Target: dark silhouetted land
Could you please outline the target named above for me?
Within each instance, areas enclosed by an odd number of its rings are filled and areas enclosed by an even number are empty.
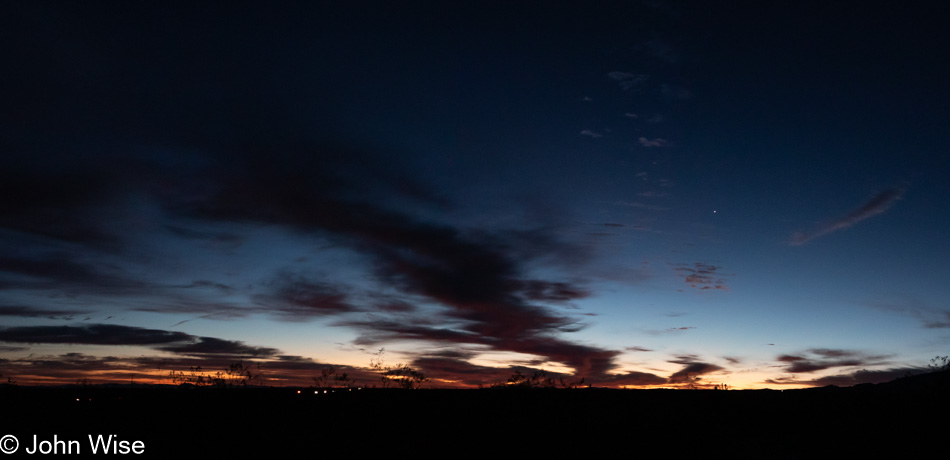
[[[546,389],[424,390],[375,389],[318,391],[311,388],[186,388],[157,386],[113,387],[5,387],[0,390],[4,410],[0,435],[13,434],[23,443],[32,438],[86,439],[88,435],[112,434],[121,439],[144,441],[147,458],[180,458],[185,452],[216,458],[232,453],[247,458],[254,452],[269,458],[314,458],[352,456],[362,452],[388,453],[415,452],[412,456],[455,457],[466,451],[501,457],[547,454],[560,458],[569,451],[599,456],[620,450],[622,459],[640,457],[650,445],[681,454],[728,448],[751,452],[764,448],[789,455],[837,449],[841,454],[879,444],[899,444],[906,451],[926,446],[928,433],[944,433],[950,387],[950,372],[939,372],[900,379],[886,384],[792,390],[654,390]]]

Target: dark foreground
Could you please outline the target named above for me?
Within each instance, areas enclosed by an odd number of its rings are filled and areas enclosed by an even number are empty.
[[[314,389],[264,388],[227,389],[152,387],[0,388],[0,436],[15,435],[20,447],[10,458],[47,456],[95,458],[104,455],[145,458],[224,457],[304,458],[363,457],[367,454],[419,458],[544,456],[554,458],[606,456],[626,458],[662,456],[682,457],[705,456],[714,451],[786,457],[809,457],[818,452],[852,456],[881,448],[898,449],[904,455],[946,444],[950,388],[945,372],[925,379],[902,379],[889,384],[787,391],[639,390],[576,389],[572,390],[392,390],[370,389],[314,394]],[[126,441],[103,455],[101,441],[94,456],[89,438],[99,438]],[[40,449],[29,455],[35,442],[41,443]]]

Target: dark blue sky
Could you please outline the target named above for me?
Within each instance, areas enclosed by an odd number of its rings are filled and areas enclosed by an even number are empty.
[[[918,371],[949,345],[946,275],[949,119],[947,7],[889,2],[642,2],[620,4],[317,2],[219,5],[39,2],[3,5],[0,26],[7,70],[0,76],[0,153],[0,372],[26,382],[124,379],[197,365],[214,370],[242,358],[260,363],[271,382],[306,382],[329,363],[366,377],[371,354],[384,347],[388,359],[422,368],[437,386],[489,384],[537,368],[606,385],[681,385],[687,376],[744,388],[878,381]]]

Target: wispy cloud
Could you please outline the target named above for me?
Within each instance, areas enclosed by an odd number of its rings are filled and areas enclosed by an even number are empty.
[[[777,360],[785,366],[788,373],[810,373],[832,368],[841,367],[867,366],[883,364],[886,356],[876,355],[869,355],[858,351],[837,349],[816,348],[800,353],[777,356]]]
[[[696,329],[696,326],[683,326],[681,327],[672,327],[662,330],[652,330],[646,331],[647,334],[654,335],[679,334],[689,330]]]
[[[722,268],[717,266],[700,262],[696,262],[690,266],[686,264],[681,264],[673,270],[678,272],[685,278],[685,282],[693,288],[701,290],[707,290],[711,289],[720,290],[728,290],[725,280],[722,276],[727,276],[718,271]]]
[[[678,356],[677,359],[668,362],[676,364],[681,364],[685,367],[669,376],[670,383],[676,383],[697,384],[702,375],[724,370],[723,367],[713,364],[700,361],[695,355],[685,355],[683,356]]]
[[[619,82],[620,87],[625,91],[635,87],[646,81],[650,77],[645,74],[637,74],[618,71],[608,72],[608,77]]]
[[[662,385],[668,383],[668,379],[649,373],[632,371],[621,374],[610,375],[595,382],[617,386],[635,386]]]
[[[339,286],[311,280],[302,276],[284,273],[269,286],[271,290],[270,294],[256,296],[255,300],[269,309],[279,317],[286,320],[297,321],[322,316],[335,315],[358,310],[348,302],[345,293],[340,290]]]
[[[623,349],[627,351],[642,352],[650,352],[654,350],[646,348],[645,347],[637,346],[633,346],[631,347],[626,347]]]
[[[617,202],[616,204],[623,206],[650,210],[657,211],[666,211],[670,209],[668,208],[659,206],[651,205],[639,202]]]
[[[592,138],[597,139],[603,137],[603,135],[599,133],[597,133],[591,130],[582,130],[580,133],[581,135],[588,136]]]
[[[273,348],[250,346],[241,342],[208,337],[200,337],[181,332],[118,325],[93,324],[80,326],[35,326],[13,327],[0,329],[0,341],[11,343],[34,344],[59,344],[125,346],[134,345],[151,347],[160,350],[182,355],[236,357],[269,357],[277,355],[279,351]]]
[[[260,358],[265,357],[272,357],[278,354],[279,350],[273,348],[250,346],[238,341],[225,340],[211,337],[198,337],[195,342],[184,344],[172,345],[159,347],[160,350],[171,352],[176,354],[196,356],[228,356],[233,358],[250,357]]]
[[[116,325],[96,324],[81,326],[34,326],[12,327],[0,329],[0,341],[11,343],[50,344],[128,345],[153,345],[192,341],[195,337],[182,332],[151,329]]]
[[[312,384],[311,378],[323,369],[334,368],[338,376],[345,372],[355,383],[362,384],[378,381],[378,375],[369,369],[337,364],[321,363],[305,357],[290,355],[271,356],[266,353],[249,354],[240,349],[238,354],[232,353],[228,346],[216,347],[212,344],[207,353],[142,356],[132,358],[115,356],[93,356],[77,352],[54,355],[31,355],[27,357],[1,361],[4,365],[4,378],[8,375],[17,382],[23,384],[73,383],[78,378],[84,378],[93,383],[104,383],[133,378],[135,382],[176,383],[169,377],[169,371],[182,371],[187,373],[198,368],[197,374],[211,379],[217,372],[223,371],[238,360],[254,370],[262,380],[254,379],[255,383],[274,383],[302,385]],[[256,365],[265,364],[263,375]]]
[[[672,45],[665,41],[658,39],[653,39],[646,42],[637,48],[642,48],[651,56],[664,62],[672,64],[678,61],[679,57]]]
[[[875,384],[889,382],[902,377],[919,374],[926,370],[922,368],[908,367],[902,367],[900,368],[894,368],[875,370],[871,370],[863,369],[852,372],[820,377],[813,379],[802,379],[791,376],[778,377],[764,380],[764,383],[775,385],[810,385],[818,387],[831,385],[840,386],[850,386],[867,383]]]
[[[661,93],[665,96],[671,99],[675,99],[679,100],[688,99],[692,97],[692,93],[687,88],[675,85],[667,84],[663,84],[661,87]]]
[[[669,196],[669,193],[663,192],[659,192],[651,190],[646,191],[637,193],[637,196],[645,197],[650,198],[654,198],[665,197]]]
[[[63,310],[51,309],[17,305],[0,305],[0,316],[28,317],[33,318],[43,317],[51,319],[64,319],[68,320],[77,315],[88,315],[91,311],[75,310]]]
[[[939,329],[950,328],[950,310],[943,309],[935,307],[923,300],[912,295],[903,295],[900,298],[870,301],[868,305],[881,310],[888,311],[910,316],[920,321],[923,327],[929,329]]]
[[[790,244],[795,246],[802,245],[814,239],[852,226],[868,218],[885,212],[898,200],[902,197],[905,192],[905,188],[900,187],[888,189],[879,193],[855,210],[833,221],[810,233],[796,232],[791,237]]]
[[[645,147],[665,147],[669,145],[669,143],[666,139],[660,138],[649,139],[645,137],[639,137],[638,140],[639,144]]]

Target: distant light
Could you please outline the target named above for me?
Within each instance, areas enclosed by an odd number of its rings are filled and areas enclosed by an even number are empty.
[[[297,394],[301,394],[301,390],[297,390]]]

